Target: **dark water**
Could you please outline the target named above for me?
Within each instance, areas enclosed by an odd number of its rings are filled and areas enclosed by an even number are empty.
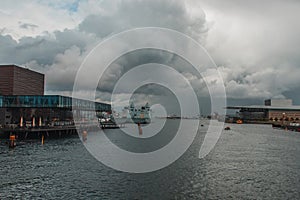
[[[38,140],[19,144],[15,150],[9,150],[3,140],[0,144],[0,199],[140,199],[300,199],[300,133],[277,130],[273,130],[269,125],[230,125],[232,130],[223,132],[216,146],[210,154],[203,159],[198,159],[198,152],[206,129],[201,127],[195,142],[181,158],[166,168],[158,171],[145,174],[134,174],[119,172],[105,166],[92,157],[84,147],[78,137],[58,140],[49,140],[42,146]]]

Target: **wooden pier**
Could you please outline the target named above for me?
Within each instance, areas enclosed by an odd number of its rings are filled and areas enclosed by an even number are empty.
[[[80,133],[84,131],[90,132],[88,131],[94,131],[99,130],[99,126],[83,126],[77,127],[73,125],[71,126],[61,126],[47,127],[27,128],[1,128],[0,131],[0,138],[7,139],[11,136],[9,135],[15,135],[17,139],[34,139],[41,138],[42,136],[46,138],[59,138],[66,137],[78,134],[78,130]]]
[[[273,123],[272,126],[274,128],[287,130],[292,131],[300,132],[300,124],[298,123],[283,124]]]
[[[104,122],[100,123],[101,128],[104,129],[115,129],[124,128],[125,126],[125,124],[124,123],[120,124],[119,124],[112,122],[105,122],[103,123]]]

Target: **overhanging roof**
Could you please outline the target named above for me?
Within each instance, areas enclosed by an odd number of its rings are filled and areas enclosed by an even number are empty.
[[[94,111],[92,110],[101,111],[110,111],[111,109],[111,105],[109,104],[87,100],[74,98],[65,96],[55,95],[19,95],[17,96],[13,95],[11,96],[0,96],[0,108],[60,108],[71,109],[75,108],[81,110],[89,110]]]
[[[273,106],[257,105],[252,105],[250,106],[227,106],[226,109],[256,109],[273,110],[287,110],[296,111],[300,111],[300,106]]]

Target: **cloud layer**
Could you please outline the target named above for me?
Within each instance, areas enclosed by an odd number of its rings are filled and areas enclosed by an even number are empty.
[[[187,1],[165,0],[155,0],[151,1],[133,0],[99,1],[90,0],[82,1],[69,0],[62,3],[58,1],[24,1],[17,3],[13,1],[3,1],[0,11],[0,63],[14,63],[28,67],[46,74],[47,93],[55,93],[70,94],[76,72],[84,58],[95,45],[111,35],[130,28],[138,27],[155,26],[173,29],[187,34],[202,44],[208,51],[216,63],[224,79],[228,97],[234,99],[260,99],[274,97],[292,97],[297,103],[297,96],[292,94],[299,88],[300,60],[300,29],[298,22],[300,15],[300,2],[291,0],[285,1],[259,1],[243,2],[235,0],[223,1],[216,0],[202,1],[191,0]],[[114,63],[107,76],[101,92],[104,101],[110,95],[104,94],[113,88],[112,83],[124,73],[126,64],[133,58],[128,58],[119,63]],[[199,77],[195,76],[181,60],[177,58],[176,63],[181,65],[180,72],[186,76],[192,82],[196,89],[205,89]],[[172,60],[169,64],[174,64],[174,57],[169,55],[164,57],[165,62]],[[153,57],[160,59],[159,53]],[[150,54],[143,59],[150,58]]]

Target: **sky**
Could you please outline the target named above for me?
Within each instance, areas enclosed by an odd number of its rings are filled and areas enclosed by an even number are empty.
[[[201,44],[214,61],[223,79],[226,90],[228,104],[262,104],[264,99],[271,98],[292,98],[295,104],[300,104],[300,65],[300,28],[299,24],[300,14],[300,0],[255,0],[251,1],[231,0],[187,0],[183,1],[171,0],[74,0],[59,1],[33,0],[0,0],[0,63],[14,63],[44,73],[46,77],[46,94],[54,94],[71,95],[75,76],[78,69],[85,58],[98,43],[121,31],[139,27],[159,27],[172,29],[188,35]],[[125,65],[133,65],[138,57],[141,64],[146,62],[160,59],[165,63],[179,66],[180,71],[192,84],[198,95],[204,99],[207,90],[199,78],[195,77],[187,63],[175,56],[159,52],[138,52],[133,57],[129,55],[116,61],[106,73],[106,77],[99,84],[99,93],[98,97],[100,101],[109,102],[114,83],[128,70]],[[156,86],[149,86],[144,88],[142,98],[153,98],[153,102],[160,95],[169,93]],[[119,94],[120,99],[127,92],[123,91]],[[83,96],[88,95],[89,91],[82,91]],[[203,99],[204,106],[208,101]]]

